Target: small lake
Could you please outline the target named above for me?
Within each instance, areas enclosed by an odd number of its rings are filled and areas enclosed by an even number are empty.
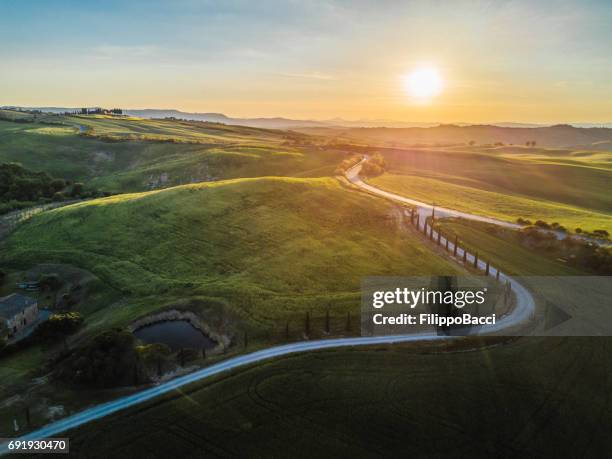
[[[174,320],[154,323],[140,328],[132,333],[136,338],[148,344],[158,343],[162,343],[168,346],[174,351],[184,348],[205,349],[212,349],[218,344],[186,320]]]

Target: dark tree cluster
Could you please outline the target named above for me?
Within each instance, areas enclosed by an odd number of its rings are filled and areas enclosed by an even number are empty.
[[[559,240],[554,233],[548,232],[544,232],[535,227],[529,227],[519,231],[519,240],[521,244],[531,249],[547,254],[547,255],[566,260],[568,264],[577,268],[600,275],[612,275],[612,251],[607,247],[599,246],[595,244],[576,237],[569,237]]]
[[[47,342],[56,341],[76,332],[83,322],[83,318],[81,314],[77,312],[67,312],[65,313],[59,313],[51,315],[48,320],[39,325],[35,332],[37,340]]]
[[[14,210],[21,209],[36,204],[62,201],[67,199],[95,197],[102,194],[95,190],[87,190],[82,182],[73,182],[58,178],[51,177],[48,173],[31,171],[16,163],[0,163],[0,214]]]
[[[133,384],[137,360],[137,355],[135,347],[135,340],[132,334],[126,331],[116,330],[110,330],[99,335],[84,346],[73,351],[64,359],[55,366],[55,376],[69,383],[93,387],[113,387]]]
[[[18,164],[14,163],[0,164],[0,201],[7,202],[12,200],[21,201],[36,201],[42,198],[52,198],[55,193],[65,189],[66,183],[61,179],[54,179],[45,172],[36,172],[30,171]]]
[[[82,346],[61,357],[59,361],[53,362],[54,376],[71,384],[89,387],[105,388],[136,385],[149,382],[175,366],[170,349],[163,344],[138,345],[134,335],[127,330],[112,329],[106,331],[95,337]],[[192,358],[187,350],[181,350],[180,359],[186,361]]]
[[[92,114],[95,115],[122,115],[122,109],[118,108],[107,109],[98,107],[93,108],[81,108],[79,114],[84,115]]]

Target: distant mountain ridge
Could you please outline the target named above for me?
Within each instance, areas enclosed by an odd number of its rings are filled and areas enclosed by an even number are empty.
[[[316,127],[347,127],[386,128],[436,127],[446,124],[434,122],[408,122],[380,119],[347,120],[340,118],[336,118],[324,120],[303,120],[280,117],[239,118],[231,117],[221,113],[207,112],[185,112],[175,109],[124,109],[124,114],[144,118],[164,118],[171,117],[182,119],[213,122],[262,128],[279,129],[288,129]],[[492,122],[484,124],[491,126],[514,128],[531,128],[552,126],[549,124],[525,123],[510,122]],[[31,109],[54,113],[61,113],[79,110],[81,108],[59,107],[31,107],[3,106],[7,109]],[[612,128],[612,122],[608,123],[571,123],[575,127],[603,127]],[[472,126],[482,124],[478,123],[456,122],[451,125],[458,126]]]

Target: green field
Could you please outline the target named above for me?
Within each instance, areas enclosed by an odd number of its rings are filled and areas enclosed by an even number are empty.
[[[286,358],[202,383],[181,391],[173,398],[167,397],[90,424],[67,434],[71,439],[71,450],[81,457],[197,457],[201,455],[221,457],[249,456],[254,457],[377,457],[393,455],[427,457],[548,457],[605,456],[612,447],[609,436],[610,410],[608,393],[612,390],[612,372],[607,362],[611,351],[609,339],[568,338],[558,339],[523,338],[515,342],[475,352],[429,353],[427,347],[399,347],[319,352]],[[577,437],[576,431],[590,432]]]
[[[470,253],[478,252],[480,258],[488,260],[495,266],[499,266],[503,272],[515,276],[576,276],[584,273],[567,265],[560,261],[552,259],[520,245],[516,239],[511,237],[503,238],[488,230],[490,225],[476,222],[467,222],[463,220],[448,219],[438,221],[438,225],[444,234],[451,235],[451,241],[456,234],[459,239],[459,244],[463,247],[467,247]],[[514,231],[508,230],[509,236]]]
[[[389,191],[429,203],[513,222],[519,217],[560,223],[572,231],[576,228],[591,231],[597,229],[612,231],[612,196],[609,192],[612,175],[610,164],[612,154],[597,152],[573,152],[566,150],[529,149],[520,147],[492,149],[474,148],[473,152],[445,150],[396,150],[385,153],[389,166],[389,173],[369,180],[374,185]]]
[[[99,116],[32,116],[6,111],[0,117],[24,117],[32,122],[0,121],[0,162],[17,161],[28,167],[119,194],[38,213],[0,243],[5,278],[0,295],[9,293],[23,276],[57,272],[76,301],[72,309],[84,314],[84,326],[66,342],[73,350],[108,328],[122,328],[147,315],[167,309],[191,310],[218,332],[234,338],[229,353],[195,361],[199,366],[244,352],[243,337],[249,336],[248,351],[288,341],[356,335],[363,277],[456,274],[467,272],[409,229],[397,205],[358,191],[343,181],[330,177],[339,163],[353,152],[334,147],[323,148],[294,133],[206,123]],[[468,339],[458,346],[408,345],[320,352],[281,359],[198,384],[176,393],[69,433],[72,450],[84,457],[159,457],[195,455],[189,448],[200,448],[206,455],[238,456],[255,450],[269,456],[368,456],[420,454],[435,457],[452,454],[490,457],[497,449],[507,456],[557,454],[594,456],[609,449],[605,436],[610,416],[606,393],[610,391],[609,340],[523,338],[502,344]],[[430,203],[508,220],[518,217],[556,221],[572,229],[611,229],[611,162],[609,153],[516,147],[383,150],[390,172],[370,180],[376,186]],[[134,386],[110,392],[71,387],[59,380],[34,379],[49,372],[48,360],[62,345],[46,347],[38,344],[3,358],[0,374],[0,433],[9,433],[13,420],[29,402],[35,427],[45,423],[49,405],[63,405],[68,412],[136,390]],[[460,242],[510,275],[559,276],[582,275],[560,261],[524,248],[515,239],[489,231],[486,226],[449,219],[441,223],[443,231],[459,235]],[[578,422],[592,433],[590,441],[570,437]],[[546,301],[556,301],[560,291],[553,287],[541,293]],[[40,294],[41,305],[52,304],[51,293]],[[331,329],[324,332],[323,321],[329,310]],[[596,325],[597,311],[583,316]],[[349,312],[354,319],[354,327],[345,325]],[[313,325],[305,332],[306,314]]]
[[[85,181],[91,186],[112,192],[141,191],[187,183],[232,178],[265,176],[269,175],[314,177],[329,176],[343,157],[337,153],[306,146],[296,146],[286,132],[207,123],[88,116],[82,117],[48,116],[31,123],[17,123],[0,119],[0,162],[18,162],[28,169],[47,172],[55,177]],[[88,127],[84,133],[80,133],[79,126]]]
[[[323,310],[330,303],[345,315],[347,310],[357,311],[361,278],[370,275],[422,275],[456,272],[456,267],[421,246],[417,237],[400,229],[392,205],[385,201],[349,191],[334,179],[261,178],[188,185],[152,192],[119,195],[60,208],[37,215],[11,235],[3,244],[3,264],[8,267],[26,269],[40,263],[60,263],[75,266],[91,272],[114,290],[122,293],[129,305],[112,305],[98,310],[89,305],[82,306],[87,323],[97,328],[125,325],[133,319],[174,301],[196,298],[213,298],[249,323],[267,329],[279,319],[302,317],[306,310]]]

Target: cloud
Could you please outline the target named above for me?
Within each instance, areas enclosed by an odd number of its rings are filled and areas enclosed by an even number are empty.
[[[318,72],[295,73],[287,72],[283,72],[281,73],[277,73],[276,75],[289,78],[309,79],[318,80],[337,80],[334,76]]]

